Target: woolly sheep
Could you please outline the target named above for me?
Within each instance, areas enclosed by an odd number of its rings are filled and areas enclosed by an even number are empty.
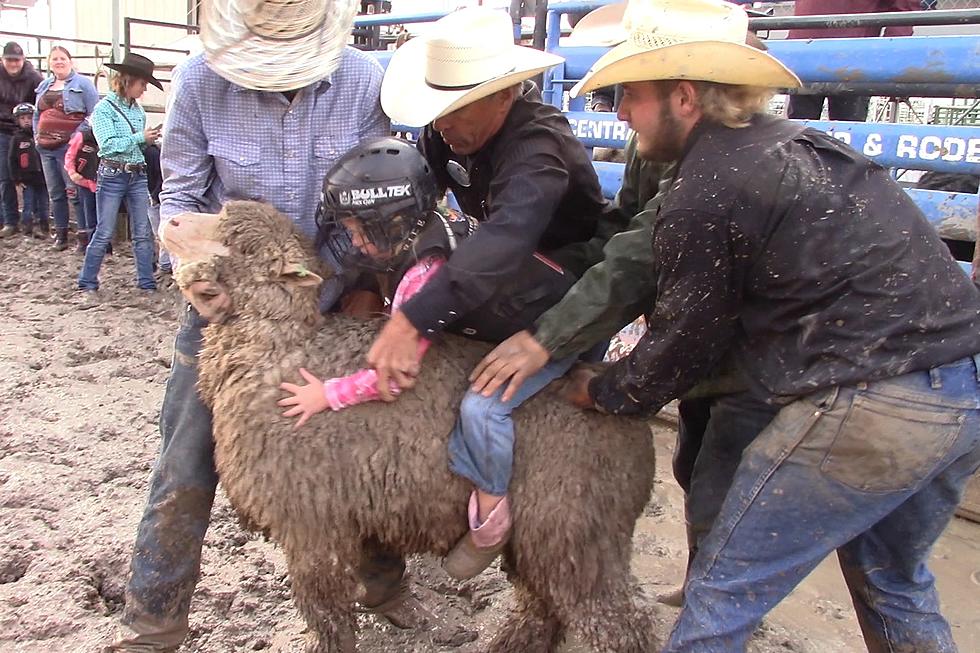
[[[373,540],[402,555],[429,553],[442,557],[465,532],[469,483],[449,472],[446,446],[469,373],[488,346],[449,335],[427,354],[417,385],[392,405],[373,403],[315,416],[297,431],[276,405],[281,381],[295,381],[300,365],[322,376],[346,375],[359,368],[382,322],[318,314],[316,257],[287,219],[267,204],[231,201],[217,217],[187,216],[179,231],[194,232],[195,247],[169,240],[174,228],[163,236],[184,260],[177,283],[206,280],[226,292],[231,304],[206,328],[199,364],[199,391],[213,412],[216,466],[228,497],[246,523],[269,534],[285,550],[295,599],[315,638],[310,650],[318,653],[355,651],[355,570],[361,549]],[[640,421],[584,413],[564,403],[552,386],[514,413],[518,435],[512,485],[514,525],[503,563],[516,590],[517,608],[490,644],[489,651],[518,653],[555,651],[567,632],[574,632],[598,652],[630,653],[653,650],[651,617],[637,605],[638,587],[629,570],[633,528],[651,493],[655,460],[649,427]]]

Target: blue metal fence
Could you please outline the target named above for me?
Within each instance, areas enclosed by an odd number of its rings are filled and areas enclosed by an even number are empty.
[[[898,95],[913,95],[912,91],[948,96],[980,97],[980,38],[973,35],[861,39],[777,40],[767,42],[771,53],[796,72],[804,82]],[[829,132],[886,167],[980,175],[980,127],[828,122],[812,121],[810,125]],[[598,47],[561,47],[559,43],[561,14],[589,10],[617,0],[593,0],[550,4],[546,48],[565,58],[565,63],[546,72],[542,91],[546,101],[560,107],[565,103],[564,90],[580,79],[607,49]],[[976,238],[978,195],[911,190],[910,194],[943,236],[970,241]],[[623,147],[629,128],[612,114],[581,111],[582,100],[570,103],[566,113],[573,130],[586,147]],[[381,15],[357,18],[359,26],[424,22],[440,18],[446,12],[433,12],[407,16]],[[621,185],[623,164],[595,162],[605,194],[611,197]],[[386,67],[392,52],[375,52],[380,62]],[[418,131],[395,125],[394,130],[411,135]]]

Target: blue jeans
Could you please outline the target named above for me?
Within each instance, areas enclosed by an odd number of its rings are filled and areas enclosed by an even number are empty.
[[[0,224],[17,226],[19,217],[17,203],[16,187],[11,177],[8,154],[10,149],[11,134],[0,132]]]
[[[120,206],[125,201],[130,221],[130,229],[137,274],[137,286],[142,289],[156,289],[156,284],[153,275],[153,237],[147,212],[148,206],[148,195],[146,175],[141,173],[129,173],[109,168],[103,164],[99,170],[96,196],[98,215],[98,224],[86,250],[83,266],[78,279],[78,287],[87,290],[94,290],[99,288],[98,274],[108,246],[114,234]]]
[[[64,165],[64,161],[67,144],[53,150],[38,148],[39,153],[53,211],[54,222],[57,229],[67,229],[69,225],[69,201],[77,206],[76,187],[69,177]]]
[[[720,511],[734,478],[744,450],[763,432],[778,412],[778,407],[770,405],[748,392],[710,398],[709,418],[697,448],[691,469],[685,500],[685,512],[691,548],[697,550],[700,544],[710,531]]]
[[[716,523],[704,541],[691,569],[682,610],[664,652],[741,652],[764,615],[782,599],[826,556],[836,550],[869,650],[951,653],[957,650],[940,608],[933,578],[926,565],[930,549],[952,517],[969,478],[980,465],[980,365],[973,356],[924,372],[818,392],[785,406],[745,452]]]
[[[81,186],[77,186],[78,206],[76,217],[79,232],[87,232],[91,235],[95,230],[98,222],[96,194],[88,189]]]
[[[23,200],[22,223],[25,228],[31,227],[35,222],[39,226],[46,229],[49,221],[49,201],[47,187],[42,183],[35,185],[25,185],[23,192]]]
[[[567,371],[577,360],[576,356],[551,361],[534,375],[525,380],[516,394],[506,403],[499,400],[507,385],[502,385],[492,397],[486,397],[468,390],[461,403],[460,414],[450,438],[448,449],[451,471],[468,479],[480,490],[491,495],[501,496],[507,493],[513,467],[514,427],[511,413],[524,402]]]
[[[201,330],[207,323],[188,305],[175,341],[173,361],[162,405],[160,418],[161,448],[151,477],[148,500],[138,529],[131,562],[131,573],[127,587],[123,623],[152,622],[162,630],[177,628],[180,632],[178,642],[186,634],[190,600],[200,571],[201,552],[218,479],[215,469],[211,414],[197,393],[197,358],[201,344]]]

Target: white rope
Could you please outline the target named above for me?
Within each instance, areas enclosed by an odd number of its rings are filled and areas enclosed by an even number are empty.
[[[221,76],[244,87],[266,91],[296,90],[324,78],[335,70],[348,39],[358,4],[358,0],[206,0],[202,3],[201,39],[208,61]]]

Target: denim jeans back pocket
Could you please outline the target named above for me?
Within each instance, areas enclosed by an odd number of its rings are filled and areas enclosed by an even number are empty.
[[[960,410],[952,409],[940,409],[934,406],[909,404],[901,405],[858,394],[854,398],[847,415],[821,464],[821,471],[830,478],[859,491],[885,493],[911,489],[932,474],[936,466],[947,454],[960,432],[965,418]]]

